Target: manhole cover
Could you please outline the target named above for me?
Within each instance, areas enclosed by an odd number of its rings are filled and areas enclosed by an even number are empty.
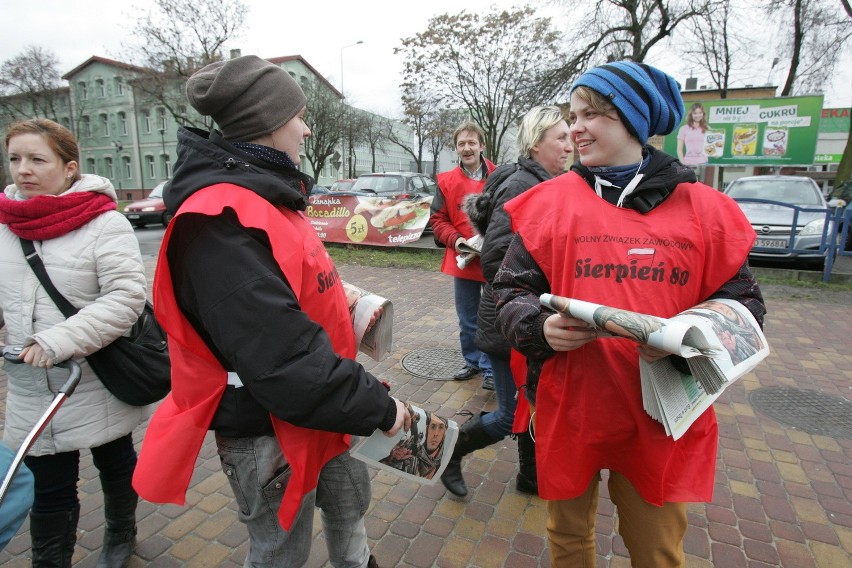
[[[760,412],[783,424],[804,432],[838,438],[852,438],[852,403],[842,398],[823,394],[813,390],[784,387],[762,387],[749,393],[749,402]]]
[[[453,376],[461,370],[465,363],[460,350],[447,348],[432,348],[413,351],[405,355],[401,362],[402,367],[411,374],[423,378],[441,380],[452,380]]]

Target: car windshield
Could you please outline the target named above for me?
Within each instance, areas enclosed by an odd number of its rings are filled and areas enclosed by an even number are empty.
[[[726,192],[731,198],[752,199],[763,199],[777,201],[793,205],[810,206],[821,206],[822,202],[817,189],[807,180],[798,181],[792,180],[747,180],[733,183]]]
[[[163,191],[166,183],[161,183],[156,186],[151,192],[148,196],[149,199],[156,198],[163,199]]]
[[[356,181],[352,188],[353,190],[370,191],[378,193],[393,193],[402,191],[402,179],[395,176],[361,176]]]

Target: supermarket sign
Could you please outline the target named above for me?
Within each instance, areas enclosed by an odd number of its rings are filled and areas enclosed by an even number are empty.
[[[804,96],[767,99],[731,99],[696,101],[685,101],[686,115],[680,127],[665,137],[664,150],[669,154],[682,157],[686,151],[692,156],[694,165],[808,165],[813,164],[823,102],[823,96]],[[686,122],[695,104],[702,105],[707,127],[701,135],[699,129],[692,129],[691,145],[677,140],[682,129],[688,129]]]

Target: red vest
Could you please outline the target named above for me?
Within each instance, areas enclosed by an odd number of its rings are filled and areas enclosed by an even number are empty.
[[[744,263],[756,235],[735,202],[703,184],[682,184],[661,204],[647,214],[614,206],[599,197],[578,174],[571,172],[540,185],[505,204],[505,208],[530,253],[547,276],[553,293],[668,318],[706,299],[732,277]],[[536,397],[536,441],[540,495],[546,499],[571,499],[583,493],[595,472],[605,468],[623,473],[648,503],[712,501],[717,445],[717,422],[711,407],[676,442],[643,410],[636,344],[626,339],[601,338],[573,351],[559,353],[547,360],[541,372]]]
[[[455,229],[467,239],[473,236],[474,232],[469,218],[463,209],[463,203],[467,195],[481,193],[487,179],[476,181],[471,179],[463,172],[461,167],[457,167],[449,171],[437,175],[437,182],[443,195],[445,207],[448,213],[449,218]],[[456,258],[457,253],[453,247],[453,243],[447,243],[441,268],[442,272],[454,277],[484,282],[481,264],[479,257],[476,258],[463,269],[458,268]],[[494,164],[487,160],[485,162],[489,173],[495,168]]]
[[[155,313],[168,334],[172,373],[172,391],[158,407],[149,424],[133,479],[133,486],[141,497],[151,502],[183,504],[195,463],[205,436],[226,387],[227,373],[182,313],[176,302],[166,253],[174,223],[167,229],[160,251],[154,283]],[[201,189],[183,203],[176,218],[185,213],[197,213],[213,216],[228,208],[235,210],[242,226],[264,230],[269,238],[273,254],[305,312],[327,331],[338,356],[355,358],[354,334],[350,326],[340,324],[350,321],[347,302],[333,262],[313,229],[302,214],[282,207],[277,208],[250,190],[224,183]],[[278,515],[280,523],[285,530],[290,528],[304,496],[315,488],[320,470],[326,462],[349,448],[349,436],[299,427],[270,416],[277,440],[292,471]],[[317,284],[318,278],[331,285],[320,288]]]

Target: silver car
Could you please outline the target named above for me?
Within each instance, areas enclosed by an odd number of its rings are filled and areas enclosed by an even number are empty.
[[[768,175],[737,178],[724,190],[727,195],[736,200],[757,234],[757,240],[750,255],[755,258],[823,261],[826,251],[820,251],[828,209],[827,204],[817,184],[810,178],[795,176]],[[769,200],[776,203],[740,201],[744,199],[754,199]]]

